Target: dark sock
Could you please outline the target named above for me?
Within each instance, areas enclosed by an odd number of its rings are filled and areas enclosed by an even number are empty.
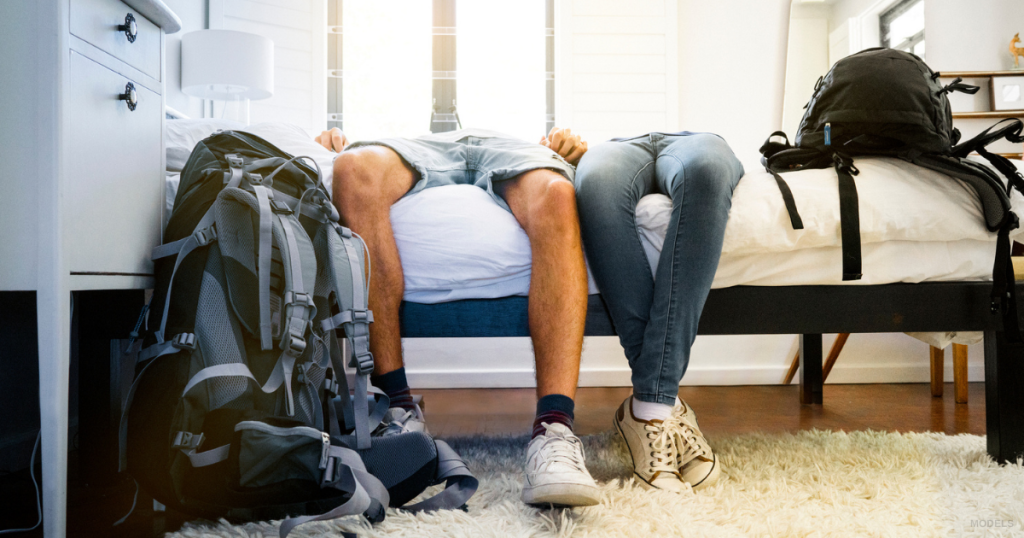
[[[536,417],[533,425],[532,438],[542,435],[546,430],[541,423],[546,423],[550,424],[559,423],[564,425],[571,430],[573,426],[574,414],[574,401],[569,397],[559,394],[551,394],[538,399]]]
[[[390,408],[400,408],[411,411],[415,408],[405,372],[404,367],[398,369],[379,376],[371,375],[371,384],[387,394],[390,399]]]

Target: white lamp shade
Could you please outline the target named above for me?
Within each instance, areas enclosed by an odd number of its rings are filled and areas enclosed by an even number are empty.
[[[182,90],[185,94],[201,98],[219,100],[249,99],[256,100],[272,97],[274,87],[274,45],[270,39],[254,34],[230,30],[201,30],[184,34],[181,40]]]

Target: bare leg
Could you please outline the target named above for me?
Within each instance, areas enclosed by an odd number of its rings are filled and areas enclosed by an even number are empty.
[[[390,221],[390,207],[413,187],[414,175],[403,163],[395,151],[379,146],[365,146],[342,153],[334,162],[333,199],[346,225],[365,240],[370,253],[372,269],[369,293],[369,308],[374,312],[374,322],[370,327],[370,349],[374,356],[374,374],[378,376],[401,368],[403,364],[399,320],[399,309],[404,291],[404,279],[398,251]]]
[[[577,386],[587,305],[587,279],[581,243],[574,186],[557,172],[547,170],[533,170],[496,186],[530,239],[532,255],[532,273],[529,294],[529,325],[535,353],[538,397],[559,393],[574,399]]]

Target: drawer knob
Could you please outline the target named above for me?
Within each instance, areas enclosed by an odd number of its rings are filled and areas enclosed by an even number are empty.
[[[119,94],[118,99],[126,101],[128,107],[130,111],[134,111],[136,109],[138,102],[138,95],[133,83],[128,82],[125,87],[125,93]]]
[[[134,43],[138,35],[138,28],[137,23],[134,17],[131,13],[126,14],[124,24],[117,26],[117,30],[124,32],[127,39],[130,43]]]

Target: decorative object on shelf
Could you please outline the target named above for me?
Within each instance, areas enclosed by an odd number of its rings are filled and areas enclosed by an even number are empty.
[[[244,101],[244,123],[249,124],[249,101],[272,97],[274,89],[274,44],[270,39],[254,34],[230,30],[201,30],[184,34],[181,41],[182,53],[182,90],[185,94],[206,99],[229,101]]]
[[[1011,41],[1009,47],[1010,54],[1014,57],[1014,69],[1020,69],[1024,68],[1024,66],[1020,66],[1020,58],[1024,56],[1024,47],[1018,47],[1017,44],[1022,42],[1018,32]]]
[[[1018,76],[995,76],[991,77],[990,93],[991,99],[991,107],[993,111],[1024,111],[1024,75]]]

